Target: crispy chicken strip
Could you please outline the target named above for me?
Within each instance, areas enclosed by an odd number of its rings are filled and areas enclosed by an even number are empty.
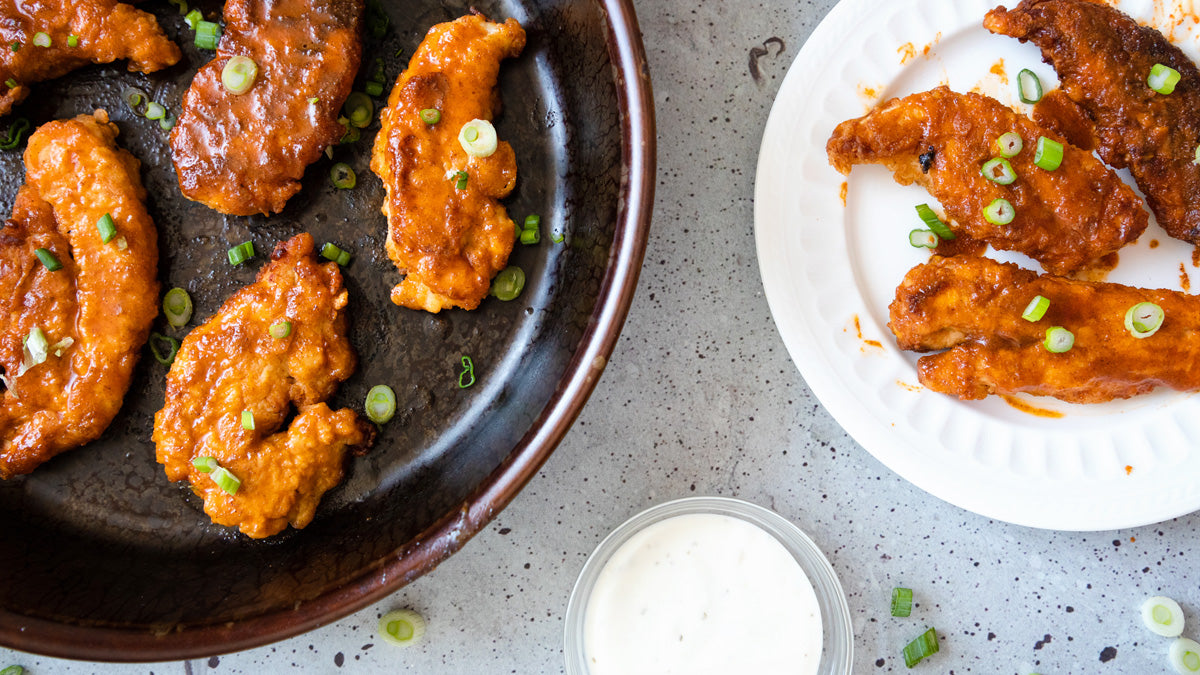
[[[355,370],[356,357],[347,337],[347,295],[336,263],[317,263],[312,236],[303,233],[277,246],[270,262],[259,274],[256,282],[235,294],[203,325],[188,333],[169,371],[164,407],[156,414],[153,437],[157,457],[172,482],[188,478],[195,493],[204,499],[204,511],[218,524],[237,527],[251,538],[262,538],[281,532],[288,524],[301,529],[311,521],[322,495],[341,481],[346,453],[351,448],[366,447],[373,438],[373,428],[349,409],[331,410],[325,402]],[[210,456],[242,482],[234,495],[219,488],[212,473],[201,473],[192,461]],[[271,326],[290,321],[290,334],[282,338],[271,337]],[[245,429],[243,411],[251,412],[253,429]]]
[[[988,13],[983,24],[988,30],[1037,44],[1047,62],[1055,67],[1063,90],[1095,122],[1099,154],[1111,167],[1129,168],[1161,225],[1173,237],[1200,245],[1200,165],[1195,164],[1197,146],[1200,142],[1200,70],[1158,31],[1141,25],[1107,4],[1082,0],[1023,0],[1015,9],[999,7]],[[1157,62],[1174,68],[1183,76],[1171,95],[1159,95],[1147,85],[1147,76]]]
[[[0,0],[0,83],[16,82],[17,87],[0,87],[0,116],[7,114],[15,104],[25,99],[30,93],[29,84],[59,77],[88,63],[107,63],[127,58],[129,70],[150,73],[176,64],[181,56],[179,48],[165,36],[153,15],[114,0],[41,0],[34,2],[19,0]],[[35,46],[32,41],[38,32],[46,33],[52,41],[49,47]],[[76,47],[69,46],[70,36],[76,36]]]
[[[500,101],[496,89],[500,60],[518,56],[525,44],[525,32],[513,18],[503,23],[492,23],[477,13],[432,27],[392,89],[372,155],[371,168],[381,178],[387,192],[382,210],[390,223],[386,251],[406,278],[392,290],[391,299],[397,305],[434,312],[453,307],[474,309],[487,294],[492,277],[505,267],[514,244],[515,227],[499,200],[511,193],[516,181],[515,155],[509,143],[501,141],[495,153],[485,159],[467,155],[457,137],[464,124],[474,119],[492,120]],[[440,122],[428,125],[419,115],[425,109],[440,110]],[[466,172],[466,186],[457,189],[457,172]]]
[[[935,257],[907,273],[890,308],[890,327],[902,349],[919,351],[948,350],[919,359],[919,379],[927,388],[964,399],[980,399],[990,394],[1027,393],[1077,403],[1095,403],[1147,393],[1160,385],[1182,391],[1200,391],[1200,298],[1176,291],[1139,289],[1111,283],[1077,281],[1045,275],[985,258]],[[1126,311],[1143,301],[1160,305],[1166,316],[1158,332],[1144,339],[1135,338],[1125,327]],[[1043,345],[1048,328],[1061,326],[1075,334],[1074,347],[1063,353],[1050,353]],[[1049,308],[1042,319],[1034,323],[1021,318],[1026,307],[1038,294],[1049,300]]]
[[[0,479],[27,473],[53,456],[93,440],[105,430],[119,410],[133,370],[158,310],[157,243],[156,229],[142,202],[146,195],[139,177],[139,161],[114,145],[118,129],[102,110],[70,120],[46,123],[30,137],[25,155],[27,182],[17,195],[12,218],[0,232],[0,360],[7,390],[0,396]],[[36,327],[42,331],[51,347],[45,361],[22,372],[23,342]],[[103,244],[96,223],[108,213],[116,225],[118,238]],[[52,253],[63,267],[51,272],[34,253],[42,247]]]
[[[1056,171],[1046,171],[1033,164],[1039,136],[1064,140],[993,99],[974,93],[959,94],[943,86],[933,90],[887,101],[866,116],[840,123],[826,145],[830,164],[846,175],[855,164],[878,163],[892,170],[897,183],[923,185],[939,202],[957,224],[954,228],[997,249],[1021,252],[1039,261],[1050,272],[1067,275],[1137,239],[1149,222],[1136,194],[1093,156],[1064,142],[1063,161]],[[1018,179],[1004,186],[983,177],[982,164],[999,155],[994,141],[1006,132],[1016,132],[1023,138],[1023,149],[1009,161]],[[984,216],[985,207],[1001,197],[1015,206],[1016,218],[1006,226],[989,223]]]
[[[307,166],[318,159],[326,147],[338,141],[347,130],[336,119],[350,92],[361,58],[360,25],[364,7],[363,0],[228,0],[224,9],[226,27],[215,58],[199,70],[183,99],[182,111],[169,139],[182,194],[222,213],[236,215],[279,213],[289,198],[301,189],[300,180]],[[222,70],[235,54],[251,58],[259,70],[252,88],[243,94],[232,94],[222,85]]]

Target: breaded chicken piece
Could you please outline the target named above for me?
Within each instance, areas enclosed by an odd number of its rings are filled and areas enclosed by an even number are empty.
[[[257,280],[231,297],[209,321],[188,333],[169,371],[164,406],[156,415],[153,435],[157,457],[172,482],[188,478],[195,493],[204,499],[204,511],[218,524],[237,527],[251,538],[262,538],[278,533],[288,525],[303,529],[312,519],[321,496],[341,481],[347,450],[369,445],[374,429],[349,409],[331,410],[325,402],[354,371],[357,359],[347,337],[346,294],[337,263],[317,263],[312,236],[302,233],[276,247],[270,263],[259,272]],[[234,495],[220,489],[211,474],[199,471],[192,461],[210,456],[241,481]],[[281,339],[270,336],[271,326],[290,321],[290,333]],[[244,428],[243,411],[251,412],[253,430]]]
[[[1039,261],[1046,270],[1059,275],[1073,272],[1137,239],[1149,222],[1138,195],[1098,160],[992,98],[973,93],[958,94],[943,86],[933,90],[887,101],[865,116],[838,124],[827,144],[828,161],[840,172],[848,175],[854,164],[875,163],[890,168],[898,184],[921,184],[938,200],[954,223],[950,227],[999,250],[1019,251]],[[1017,132],[1023,140],[1023,149],[1008,160],[1018,178],[1005,186],[987,179],[980,170],[987,161],[1000,156],[994,141],[1007,132]],[[1034,165],[1037,142],[1041,135],[1064,143],[1062,166],[1052,172]],[[1015,208],[1015,218],[1007,225],[992,224],[984,216],[985,209],[996,199],[1007,199]]]
[[[1065,95],[1079,105],[1095,124],[1099,156],[1113,168],[1129,168],[1161,225],[1173,237],[1200,245],[1200,166],[1195,163],[1197,146],[1200,142],[1200,70],[1158,31],[1138,24],[1131,18],[1106,4],[1081,0],[1023,0],[1014,10],[999,7],[988,13],[983,24],[988,30],[1035,43],[1042,51],[1044,60],[1055,67]],[[1146,82],[1155,63],[1169,66],[1181,73],[1181,79],[1170,95],[1157,94]]]
[[[157,233],[143,203],[146,194],[139,177],[139,161],[114,145],[118,130],[101,109],[94,114],[45,124],[30,137],[24,156],[28,180],[18,193],[12,217],[0,232],[0,358],[6,391],[0,396],[0,479],[27,473],[55,455],[98,438],[117,414],[159,305]],[[22,372],[23,342],[36,327],[42,331],[51,347],[45,361]],[[117,235],[107,244],[102,241],[96,223],[107,213],[115,223]],[[51,272],[34,253],[44,247],[63,265]]]
[[[124,59],[129,61],[128,70],[146,73],[154,72],[176,64],[181,56],[179,48],[165,36],[153,15],[116,0],[41,0],[34,2],[19,0],[0,0],[0,116],[7,114],[15,104],[25,99],[30,93],[29,84],[59,77],[88,63],[104,64]],[[49,48],[33,45],[34,35],[40,32],[45,33],[52,39]],[[70,46],[70,36],[76,36],[76,46]],[[10,80],[16,87],[7,86]]]
[[[903,280],[890,307],[890,327],[902,349],[919,351],[948,350],[919,359],[919,381],[929,389],[967,399],[981,399],[988,395],[1021,393],[1055,397],[1072,403],[1092,403],[1144,394],[1160,386],[1182,391],[1200,391],[1200,297],[1167,290],[1148,290],[1111,283],[1076,281],[1034,272],[986,258],[935,257],[911,270]],[[1125,328],[1126,311],[1142,302],[1156,303],[1166,316],[1159,330],[1149,337],[1137,339]],[[1074,347],[1060,354],[1045,349],[1046,330],[1057,325],[1074,333]],[[1038,295],[1049,299],[1049,307],[1040,321],[1030,322],[1021,317],[1026,307]]]
[[[181,112],[169,140],[182,194],[222,213],[234,215],[270,214],[280,212],[289,198],[300,190],[300,180],[307,166],[318,159],[326,147],[341,140],[347,129],[336,120],[350,92],[360,61],[363,0],[227,0],[224,10],[226,25],[214,59],[200,69],[183,98]],[[251,58],[259,68],[253,86],[243,94],[232,94],[221,84],[224,65],[236,54]]]
[[[516,157],[509,143],[500,141],[494,154],[485,158],[468,156],[457,138],[463,126],[474,119],[491,120],[500,104],[496,85],[501,60],[518,56],[525,45],[525,33],[514,18],[497,24],[476,13],[431,28],[392,90],[381,120],[382,128],[375,142],[370,168],[381,178],[387,193],[382,209],[389,222],[386,250],[405,278],[390,294],[394,304],[435,313],[445,308],[475,309],[488,292],[492,277],[505,267],[514,244],[516,229],[499,200],[510,194],[516,183]],[[420,112],[429,109],[440,111],[440,121],[431,125],[421,120]],[[466,187],[458,189],[459,171],[466,174]]]

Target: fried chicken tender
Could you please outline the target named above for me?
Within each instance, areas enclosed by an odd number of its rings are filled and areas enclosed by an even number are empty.
[[[153,15],[116,0],[41,0],[34,2],[19,0],[0,0],[0,83],[15,82],[17,86],[0,88],[0,116],[8,114],[13,106],[26,98],[30,92],[29,84],[59,77],[88,63],[103,64],[126,58],[130,71],[151,73],[176,64],[181,56],[179,48],[165,36]],[[38,32],[46,33],[52,39],[49,47],[37,47],[31,42]],[[69,46],[70,36],[76,36],[76,47]]]
[[[922,357],[918,363],[919,381],[932,390],[966,399],[981,399],[988,395],[1022,393],[1053,397],[1073,403],[1096,403],[1143,394],[1161,386],[1181,391],[1200,391],[1200,297],[1167,290],[1148,290],[1111,283],[1076,281],[1037,273],[986,258],[935,257],[911,270],[903,280],[890,307],[890,327],[902,349],[920,351],[948,350]],[[1166,314],[1160,329],[1148,338],[1136,339],[1125,326],[1126,311],[1142,302],[1156,303]],[[1074,347],[1063,353],[1050,353],[1043,344],[1049,327],[1064,327],[1075,335]],[[1043,319],[1032,323],[1021,317],[1028,304],[1039,294],[1050,301]]]
[[[104,432],[120,408],[134,368],[158,310],[157,233],[143,203],[146,194],[139,178],[139,160],[114,145],[118,132],[102,109],[93,114],[45,124],[31,136],[24,156],[28,179],[17,195],[12,217],[0,231],[0,359],[6,389],[0,397],[0,479],[27,473],[55,455],[91,441]],[[36,327],[42,331],[51,347],[45,361],[23,370],[23,342]],[[119,236],[105,245],[95,224],[109,213]],[[34,253],[43,248],[53,254],[63,267],[51,272]]]
[[[491,278],[505,267],[514,244],[515,227],[499,200],[510,194],[516,183],[516,157],[509,143],[501,141],[495,153],[485,158],[468,156],[457,139],[462,126],[474,119],[491,120],[500,103],[496,89],[500,60],[518,56],[525,45],[525,32],[514,18],[497,24],[476,13],[431,28],[392,90],[381,120],[382,128],[375,142],[370,168],[381,178],[387,193],[382,209],[389,222],[386,250],[405,278],[390,294],[394,304],[436,313],[445,308],[475,309],[488,292]],[[428,109],[440,111],[440,121],[432,125],[421,120],[420,111]],[[466,187],[456,188],[461,171],[466,173]]]
[[[300,180],[307,166],[318,159],[326,147],[341,139],[347,129],[336,120],[350,92],[361,58],[360,26],[364,9],[363,0],[227,0],[224,10],[226,27],[214,59],[200,69],[182,100],[182,111],[169,139],[182,194],[222,213],[233,215],[271,214],[281,211],[288,199],[301,189]],[[222,70],[235,55],[250,57],[258,67],[257,78],[248,92],[233,95],[222,85]]]
[[[1135,192],[1090,154],[1065,143],[1062,138],[989,97],[973,93],[958,94],[943,86],[933,90],[887,101],[865,116],[838,124],[827,144],[828,161],[841,173],[848,174],[854,164],[873,163],[888,166],[898,184],[921,184],[940,202],[957,230],[1000,250],[1019,251],[1039,261],[1046,270],[1059,275],[1073,272],[1137,239],[1148,225],[1148,216]],[[987,161],[1000,156],[995,141],[1006,132],[1017,132],[1023,140],[1023,150],[1008,160],[1018,178],[1005,186],[987,179],[980,170]],[[1062,166],[1052,172],[1034,165],[1037,140],[1042,135],[1064,143]],[[1001,197],[1015,206],[1016,217],[1007,225],[993,224],[984,217],[985,207]]]
[[[1200,165],[1194,164],[1200,137],[1200,70],[1157,30],[1137,24],[1132,18],[1105,4],[1083,0],[1023,0],[1014,10],[998,7],[987,14],[983,24],[988,30],[1035,43],[1042,51],[1044,60],[1055,67],[1065,95],[1078,104],[1095,124],[1099,156],[1117,169],[1128,167],[1158,220],[1170,236],[1200,245]],[[1155,63],[1174,67],[1182,76],[1173,93],[1161,96],[1150,88],[1146,81]]]
[[[268,265],[260,271],[255,283],[240,290],[206,323],[188,333],[168,373],[164,407],[156,414],[153,436],[157,457],[172,482],[188,478],[195,493],[204,499],[204,511],[218,524],[236,527],[254,539],[277,534],[289,524],[303,529],[312,519],[322,495],[341,481],[346,451],[367,446],[373,438],[373,429],[350,409],[332,410],[325,402],[354,371],[357,359],[346,335],[347,294],[336,263],[317,263],[312,236],[303,233],[277,246]],[[192,460],[210,456],[242,482],[234,495],[217,486],[212,474],[199,472]],[[271,337],[271,326],[290,321],[290,334],[282,338]],[[243,411],[252,413],[254,429],[244,429]],[[298,412],[288,423],[293,405]]]

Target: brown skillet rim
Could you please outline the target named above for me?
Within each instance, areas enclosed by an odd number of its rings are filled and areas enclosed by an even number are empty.
[[[339,588],[289,610],[273,612],[234,623],[196,627],[160,635],[144,630],[69,625],[0,611],[0,643],[19,650],[55,657],[95,661],[146,662],[197,658],[249,649],[275,642],[324,626],[382,599],[431,570],[465,544],[507,506],[543,465],[580,413],[604,369],[630,309],[646,247],[653,206],[656,159],[655,115],[648,65],[632,0],[595,0],[606,16],[606,41],[616,80],[622,131],[622,182],[616,230],[609,265],[595,308],[577,351],[556,391],[534,425],[503,462],[459,508],[448,513],[385,561]]]

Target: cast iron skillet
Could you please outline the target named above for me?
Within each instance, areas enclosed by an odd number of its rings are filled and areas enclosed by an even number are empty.
[[[167,482],[150,440],[153,414],[163,404],[165,367],[144,355],[120,415],[98,441],[55,458],[30,475],[0,483],[0,644],[52,656],[93,660],[154,661],[190,658],[253,647],[313,629],[379,600],[429,570],[461,547],[505,506],[540,467],[576,417],[606,364],[632,299],[647,237],[654,181],[654,118],[645,55],[630,0],[476,0],[473,5],[493,19],[517,18],[529,33],[525,53],[502,68],[499,131],[516,148],[520,183],[506,205],[517,222],[534,212],[542,215],[543,239],[539,246],[517,246],[511,261],[526,270],[528,283],[520,298],[507,304],[490,297],[477,311],[428,314],[395,307],[387,291],[400,278],[383,251],[382,185],[367,167],[377,122],[359,142],[310,167],[301,192],[275,217],[225,217],[181,198],[167,149],[165,131],[130,112],[118,96],[125,86],[138,85],[174,109],[197,68],[212,56],[191,46],[190,35],[171,5],[149,7],[186,53],[181,65],[152,77],[126,73],[122,66],[88,68],[39,87],[15,114],[39,123],[104,107],[122,130],[119,143],[139,157],[160,239],[163,289],[183,285],[197,304],[193,326],[209,317],[231,293],[251,280],[274,244],[304,230],[355,253],[345,273],[360,369],[330,404],[359,408],[371,385],[388,382],[398,394],[398,412],[368,456],[350,459],[345,482],[326,496],[308,528],[257,541],[210,523],[187,486]],[[392,82],[430,26],[470,11],[465,1],[383,0],[391,25],[384,39],[366,38],[361,83],[381,57]],[[24,173],[19,151],[0,152],[0,209],[7,214]],[[327,175],[333,161],[348,161],[360,177],[354,191],[335,191]],[[254,241],[260,257],[238,268],[229,266],[224,251],[245,240]],[[460,358],[472,357],[477,383],[459,389]],[[160,317],[155,330],[181,338],[186,329],[171,331]],[[564,244],[549,242],[553,225],[566,232]],[[211,16],[220,6],[201,4]]]

